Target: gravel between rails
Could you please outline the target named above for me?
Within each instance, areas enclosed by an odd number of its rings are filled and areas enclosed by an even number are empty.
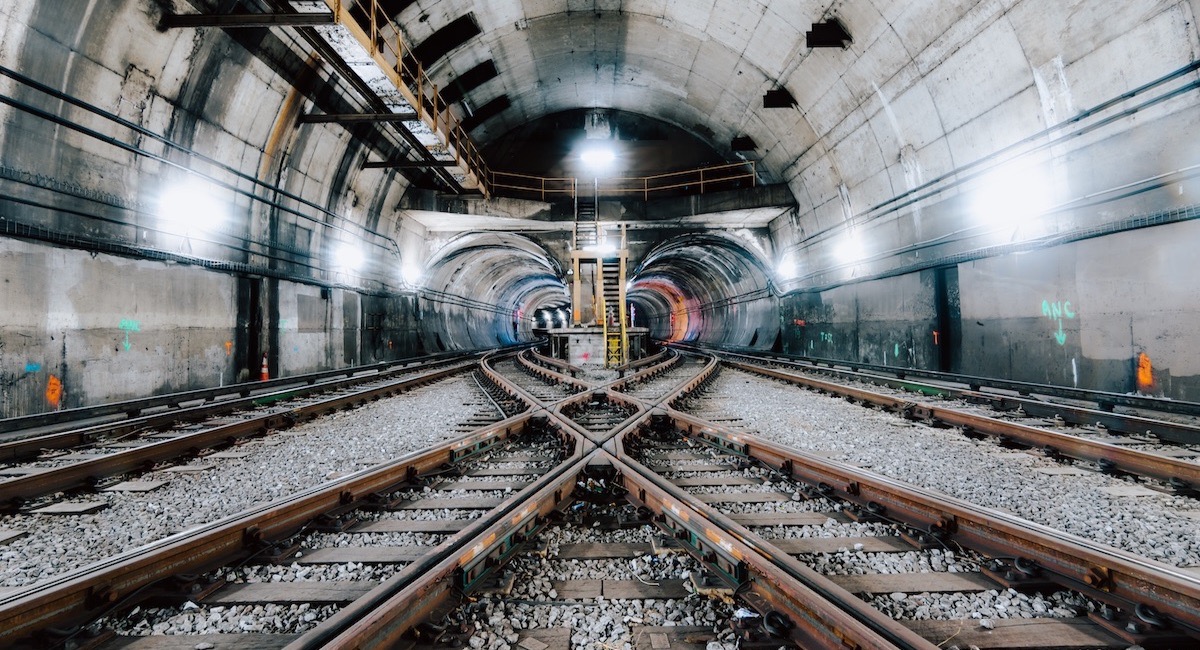
[[[1011,512],[1036,522],[1174,566],[1200,566],[1200,523],[1180,513],[1200,510],[1200,500],[1158,493],[1139,497],[1113,496],[1103,489],[1130,485],[1134,482],[1091,472],[1080,475],[1047,475],[1035,469],[1062,467],[1040,455],[1004,450],[991,441],[971,441],[955,430],[933,428],[886,413],[798,389],[784,383],[760,378],[745,372],[726,369],[699,403],[699,415],[737,415],[766,439],[805,450],[820,451],[831,458],[859,465],[884,475],[943,492],[980,505]]]
[[[637,398],[649,400],[660,397],[668,390],[687,380],[696,376],[705,367],[705,361],[686,357],[679,365],[662,374],[647,380],[638,382],[629,387],[626,391],[629,395]]]
[[[523,630],[571,626],[571,647],[583,650],[633,650],[635,626],[708,626],[720,635],[708,646],[714,650],[731,650],[737,646],[728,622],[733,610],[722,602],[693,594],[681,599],[568,599],[560,597],[553,585],[554,580],[640,580],[652,583],[660,580],[684,578],[701,568],[690,557],[682,554],[657,557],[646,555],[633,559],[599,560],[565,560],[555,558],[562,544],[585,542],[648,542],[654,531],[649,526],[630,530],[602,531],[576,526],[559,526],[546,531],[538,539],[547,542],[548,558],[526,555],[515,558],[505,569],[515,575],[515,586],[510,597],[486,596],[461,608],[451,615],[451,621],[465,626],[472,632],[466,646],[474,650],[510,650],[518,646],[519,633]]]
[[[845,538],[844,546],[833,552],[798,554],[797,559],[819,573],[830,576],[919,573],[960,573],[981,571],[985,557],[968,549],[943,548],[892,552],[868,552],[857,538],[896,536],[899,532],[894,525],[878,522],[842,522],[830,516],[822,525],[751,526],[752,531],[766,539]],[[1068,591],[1029,595],[999,588],[978,592],[948,593],[903,593],[877,594],[866,599],[872,606],[895,619],[973,620],[963,625],[991,628],[993,619],[1022,618],[1073,618],[1083,611],[1098,609],[1097,604]],[[757,467],[742,470],[706,474],[710,478],[741,476],[762,479],[764,483],[757,485],[703,486],[686,488],[690,494],[743,494],[757,492],[778,492],[792,495],[792,501],[756,504],[718,503],[712,507],[726,514],[757,512],[775,514],[786,512],[806,512],[836,513],[843,508],[840,503],[824,498],[801,500],[797,484],[772,471]],[[735,459],[698,446],[694,451],[706,453],[706,460],[728,464]],[[668,471],[663,475],[674,477],[696,473],[686,471],[686,465],[681,465],[678,471]]]
[[[262,633],[292,634],[307,631],[336,612],[340,606],[315,603],[284,605],[280,604],[224,605],[186,602],[180,605],[160,607],[138,607],[126,615],[108,618],[101,622],[125,636]],[[302,564],[302,557],[312,549],[393,546],[434,548],[450,535],[415,532],[319,532],[302,536],[302,548],[287,565],[250,565],[218,569],[208,576],[213,579],[221,577],[231,584],[267,583],[358,582],[380,583],[400,573],[409,563],[346,562],[331,564]],[[473,519],[484,515],[486,511],[478,509],[448,509],[444,508],[388,511],[358,510],[355,515],[363,522],[391,520],[432,520]],[[507,496],[511,490],[482,491],[438,490],[425,487],[420,489],[394,491],[390,496],[407,500],[418,500],[425,497],[477,496]],[[543,448],[519,445],[504,447],[468,464],[464,470],[493,467],[498,464],[488,459],[516,452],[529,453],[541,460],[550,458]]]
[[[480,394],[471,378],[459,376],[350,411],[340,412],[234,449],[249,455],[235,459],[199,459],[192,463],[212,464],[214,468],[194,473],[159,471],[142,476],[140,480],[167,480],[168,484],[148,493],[106,492],[66,500],[73,502],[106,502],[109,508],[91,515],[13,515],[0,517],[0,529],[28,531],[27,535],[0,548],[0,586],[13,587],[28,585],[167,537],[171,534],[234,514],[254,505],[267,502],[456,436],[455,423],[471,413],[461,405],[479,400]]]

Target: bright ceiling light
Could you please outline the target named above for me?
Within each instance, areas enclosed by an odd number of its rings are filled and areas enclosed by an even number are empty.
[[[582,163],[590,170],[596,172],[602,172],[607,170],[612,166],[616,159],[616,151],[609,145],[603,145],[593,144],[584,149],[580,155]]]
[[[217,231],[223,227],[229,216],[229,206],[219,198],[222,192],[219,187],[194,176],[190,176],[185,180],[168,188],[159,196],[157,213],[163,230],[173,234],[182,236],[207,234]]]
[[[359,269],[365,260],[364,255],[360,247],[350,242],[342,242],[336,246],[333,252],[332,260],[334,265],[337,270],[347,272],[353,272]]]
[[[981,177],[973,202],[974,209],[981,223],[987,226],[1001,228],[1022,226],[1037,218],[1052,206],[1052,188],[1050,175],[1044,170],[1032,165],[1017,162],[1005,164]]]
[[[846,231],[835,245],[835,254],[840,262],[847,263],[852,263],[857,262],[865,257],[865,251],[861,239],[853,228]]]
[[[779,263],[777,269],[777,275],[780,281],[786,282],[796,278],[798,274],[798,267],[794,255],[790,252],[784,254]]]
[[[409,285],[415,286],[419,284],[423,276],[423,270],[418,265],[407,263],[401,266],[401,277],[404,282]]]

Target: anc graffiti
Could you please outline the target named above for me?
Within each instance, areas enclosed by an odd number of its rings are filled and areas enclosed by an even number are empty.
[[[140,322],[132,319],[122,319],[119,325],[119,329],[124,331],[125,335],[123,343],[124,348],[126,351],[130,350],[132,345],[129,336],[130,332],[140,332]]]
[[[1052,321],[1057,321],[1057,330],[1054,334],[1054,338],[1060,346],[1065,345],[1067,336],[1063,328],[1063,318],[1072,319],[1076,318],[1076,313],[1072,308],[1070,301],[1058,301],[1052,302],[1048,300],[1042,300],[1042,315]]]

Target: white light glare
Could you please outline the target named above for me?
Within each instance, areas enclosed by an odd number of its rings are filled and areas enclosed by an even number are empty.
[[[778,264],[777,271],[777,275],[781,281],[788,281],[796,278],[798,274],[798,267],[793,253],[785,253]]]
[[[186,180],[166,189],[159,197],[158,213],[163,230],[176,235],[200,235],[215,232],[223,226],[228,217],[228,206],[218,198],[221,188],[190,175]]]
[[[338,271],[353,272],[357,270],[362,266],[365,258],[360,248],[355,244],[348,242],[339,243],[333,254],[333,262]]]
[[[605,146],[593,145],[583,151],[580,156],[585,166],[594,171],[603,171],[609,168],[616,160],[616,152],[609,146]]]
[[[865,252],[861,239],[856,231],[851,228],[843,235],[836,245],[835,253],[839,261],[846,263],[851,263],[859,261],[865,256]]]
[[[407,263],[401,266],[401,278],[406,284],[415,286],[419,284],[423,275],[423,271],[418,265]]]
[[[975,210],[984,225],[996,227],[1020,227],[1044,213],[1052,204],[1051,177],[1044,171],[1032,165],[1018,162],[1005,164],[984,176],[975,195]]]

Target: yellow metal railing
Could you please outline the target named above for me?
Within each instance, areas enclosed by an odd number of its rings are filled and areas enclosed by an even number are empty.
[[[397,88],[405,100],[415,109],[418,119],[428,125],[449,154],[454,158],[457,167],[463,170],[474,186],[489,196],[489,170],[476,145],[461,126],[461,122],[441,99],[437,87],[426,74],[423,66],[403,40],[399,27],[380,9],[378,0],[358,0],[357,4],[346,0],[324,0],[332,11],[338,24],[342,25],[355,37]]]
[[[640,196],[646,201],[653,195],[671,193],[687,195],[700,194],[718,189],[739,187],[743,184],[756,185],[756,165],[754,160],[639,177],[597,178],[595,193],[600,196]],[[489,184],[492,190],[520,197],[537,196],[542,200],[557,198],[575,198],[579,190],[577,179],[569,177],[545,177],[507,172],[492,172]]]
[[[536,195],[543,201],[560,197],[575,198],[577,194],[577,179],[569,177],[544,177],[506,172],[492,172],[489,184],[491,192],[499,191],[503,193],[507,191],[529,195]]]

